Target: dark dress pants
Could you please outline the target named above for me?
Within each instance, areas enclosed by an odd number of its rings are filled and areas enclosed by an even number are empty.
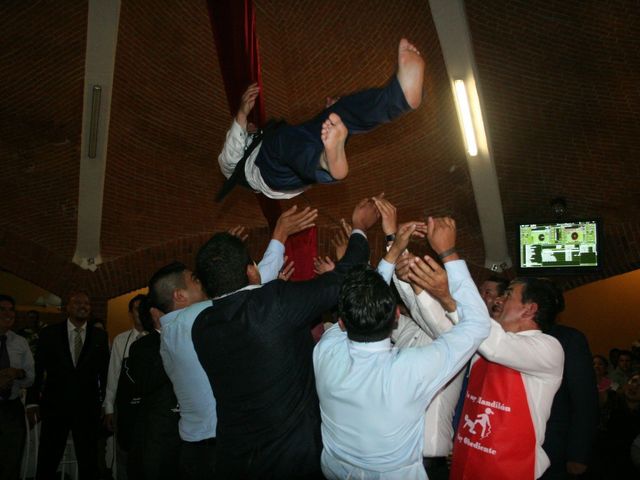
[[[217,452],[216,479],[251,479],[298,479],[303,480],[323,479],[320,464],[320,457],[322,450],[319,413],[312,409],[308,409],[301,417],[295,428],[270,441],[264,442],[258,447],[248,451],[239,444],[222,446],[219,442]]]
[[[43,416],[41,429],[36,480],[48,480],[56,478],[56,471],[65,450],[68,435],[71,430],[77,461],[80,480],[94,480],[98,477],[97,454],[97,445],[99,426],[99,417],[83,412],[56,414],[52,412]]]
[[[364,90],[341,98],[333,105],[324,110],[313,119],[298,125],[287,125],[278,129],[274,134],[265,136],[256,159],[256,163],[265,182],[273,189],[279,191],[293,190],[314,183],[329,183],[334,181],[327,171],[319,169],[319,158],[324,149],[321,137],[322,124],[332,112],[338,114],[348,130],[349,135],[367,132],[381,124],[389,122],[410,110],[395,74],[385,87]]]
[[[0,400],[0,479],[5,480],[19,479],[23,451],[25,442],[26,430],[24,408],[19,398],[12,400]]]
[[[187,442],[183,441],[180,450],[180,478],[183,480],[211,480],[215,476],[216,456],[216,447],[215,438],[200,442]]]

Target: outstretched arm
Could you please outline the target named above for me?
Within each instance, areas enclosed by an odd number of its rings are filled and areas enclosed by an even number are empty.
[[[249,114],[253,108],[260,91],[259,87],[257,83],[252,83],[247,89],[242,96],[240,106],[235,118],[236,121],[243,130],[247,130],[247,119]]]
[[[254,105],[259,91],[259,86],[255,83],[250,85],[243,95],[240,107],[228,132],[227,133],[223,149],[218,158],[220,168],[224,176],[228,179],[232,174],[236,165],[243,157],[247,140],[247,117]]]

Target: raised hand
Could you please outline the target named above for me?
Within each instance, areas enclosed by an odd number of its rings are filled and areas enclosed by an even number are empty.
[[[455,252],[456,234],[456,226],[455,221],[450,217],[429,217],[427,225],[427,237],[431,246],[441,259],[447,259],[444,261],[451,261],[459,258]]]
[[[316,275],[320,275],[327,272],[334,271],[335,265],[331,258],[325,255],[324,259],[321,257],[314,257],[314,271]]]
[[[311,227],[315,225],[314,221],[318,215],[318,210],[307,207],[299,212],[297,210],[297,206],[295,205],[283,213],[282,213],[277,222],[272,238],[279,241],[284,244],[289,236],[296,233]]]
[[[238,238],[242,241],[245,242],[248,237],[248,233],[245,233],[245,227],[243,226],[238,225],[238,226],[232,228],[228,230],[228,233]]]
[[[426,255],[423,260],[418,257],[409,265],[410,271],[407,276],[410,282],[425,290],[435,298],[447,311],[451,312],[456,310],[456,304],[450,293],[448,283],[448,277],[446,272],[435,260]]]
[[[358,203],[355,208],[352,215],[352,228],[361,230],[365,232],[368,230],[378,221],[380,214],[373,200],[369,198],[365,198]]]
[[[343,219],[341,219],[341,227],[336,233],[334,237],[331,241],[332,245],[334,246],[336,259],[338,261],[343,257],[346,251],[349,239],[352,229],[351,225]]]
[[[247,129],[247,118],[249,114],[253,108],[258,95],[260,91],[260,89],[257,83],[252,83],[243,94],[241,99],[241,103],[238,111],[236,117],[236,121],[243,129]]]
[[[404,222],[398,227],[400,231],[401,230],[408,225],[415,225],[415,229],[411,236],[419,238],[425,238],[428,232],[426,223],[421,221],[412,221],[408,222]]]
[[[395,273],[397,278],[405,282],[410,283],[409,275],[410,271],[410,266],[415,260],[416,256],[409,252],[407,252],[400,256],[395,265]]]
[[[294,272],[295,271],[294,264],[293,260],[287,263],[288,258],[286,255],[284,258],[284,265],[282,269],[280,271],[278,275],[278,279],[282,280],[287,281],[290,279]]]
[[[406,223],[397,233],[395,239],[384,258],[388,263],[395,263],[400,256],[407,248],[411,236],[416,230],[416,225],[411,223]]]
[[[391,204],[388,200],[384,198],[384,192],[379,195],[372,198],[382,218],[382,228],[385,235],[397,234],[397,211],[395,206]]]

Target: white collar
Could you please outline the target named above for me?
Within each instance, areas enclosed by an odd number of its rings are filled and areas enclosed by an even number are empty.
[[[76,328],[76,326],[71,322],[69,318],[67,320],[67,328],[68,332],[74,332]],[[86,332],[88,322],[85,322],[82,326],[78,327],[81,331],[85,331]]]
[[[250,290],[262,287],[262,284],[258,284],[256,285],[254,284],[250,284],[246,286],[237,290],[214,298],[214,300],[218,300],[234,294],[240,292],[244,290]]]
[[[372,342],[360,342],[349,340],[349,344],[351,348],[357,350],[374,352],[378,351],[382,351],[391,350],[392,346],[391,343],[391,339],[388,337],[380,341]]]

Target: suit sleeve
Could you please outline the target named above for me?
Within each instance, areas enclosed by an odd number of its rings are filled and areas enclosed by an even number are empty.
[[[592,356],[585,336],[579,332],[575,332],[569,341],[565,343],[565,364],[564,379],[568,390],[570,402],[570,422],[567,449],[567,460],[583,464],[590,464],[589,459],[595,440],[598,421],[598,400],[595,376],[592,364]]]
[[[101,355],[98,359],[98,372],[100,384],[100,398],[104,399],[106,391],[107,378],[110,356],[107,332],[102,332],[103,334],[99,342],[103,344],[101,350]]]
[[[143,396],[147,395],[163,386],[166,382],[166,377],[159,351],[159,347],[156,347],[155,353],[151,343],[141,343],[138,341],[132,344],[128,361],[130,375],[135,385],[135,391],[137,395]]]
[[[363,234],[354,232],[350,237],[346,252],[342,258],[336,265],[334,272],[343,275],[356,265],[368,263],[369,257],[369,247],[367,239]]]
[[[44,379],[45,367],[51,342],[50,336],[51,330],[45,329],[40,332],[37,344],[34,360],[34,368],[35,372],[33,384],[27,391],[27,395],[26,400],[27,406],[32,405],[39,405]],[[47,327],[50,329],[54,327]]]

